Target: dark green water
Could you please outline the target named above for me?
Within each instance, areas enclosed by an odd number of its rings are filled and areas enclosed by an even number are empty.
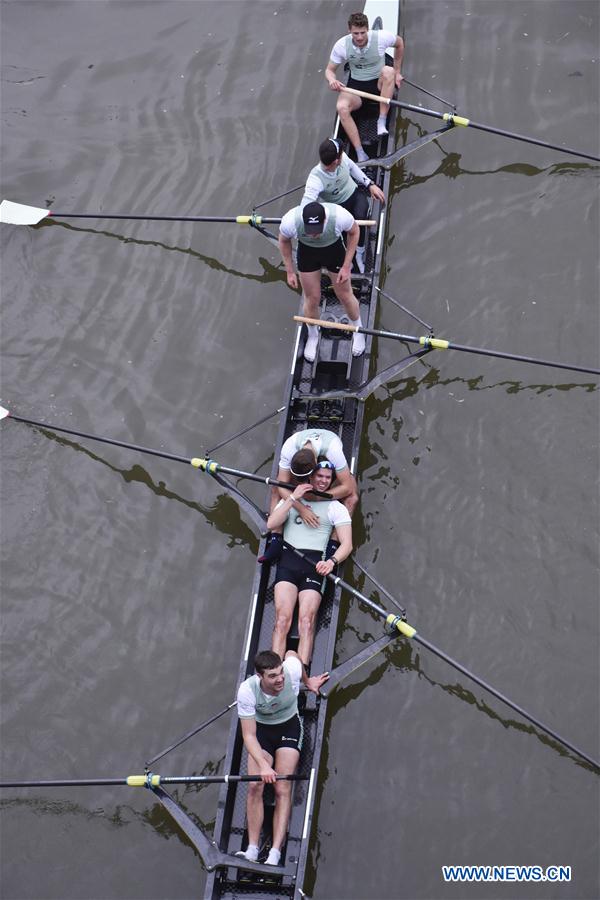
[[[146,759],[233,698],[257,543],[255,529],[213,482],[183,466],[2,422],[2,778],[120,777],[141,770]],[[439,353],[371,397],[360,463],[361,504],[356,519],[357,555],[407,607],[410,621],[426,636],[592,755],[598,756],[598,392],[595,378],[480,357]],[[2,3],[2,197],[59,211],[235,215],[303,180],[333,120],[334,98],[324,87],[322,70],[352,6],[336,2],[19,2]],[[2,225],[2,404],[25,416],[193,457],[279,406],[290,356],[297,299],[286,287],[275,249],[245,226],[73,220],[26,228]],[[322,899],[598,898],[598,777],[426,652],[400,644],[332,698],[326,770],[322,774],[309,892]],[[598,366],[598,167],[573,158],[466,129],[410,156],[394,175],[385,289],[453,341],[517,353]],[[407,77],[449,98],[475,120],[598,153],[599,16],[595,2],[428,2],[403,3]],[[0,814],[3,900],[63,898],[70,900],[185,900],[203,894],[203,865],[172,823],[142,790],[89,789],[3,793]],[[445,885],[442,864],[570,864],[571,884]],[[217,767],[224,753],[227,723],[218,723],[168,758],[160,771],[174,775]],[[276,420],[219,452],[225,465],[269,472],[277,427]],[[379,622],[353,605],[344,614],[339,659],[379,632]],[[217,787],[177,793],[188,810],[209,825],[214,816]],[[380,326],[414,333],[412,322],[382,300]],[[436,123],[413,114],[403,121],[408,141]],[[379,367],[392,364],[400,348],[379,346]],[[407,87],[405,97],[438,106]],[[281,200],[267,211],[280,216],[289,203]]]

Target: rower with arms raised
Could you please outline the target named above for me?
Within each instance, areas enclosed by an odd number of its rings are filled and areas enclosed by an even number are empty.
[[[262,781],[248,784],[247,807],[248,846],[245,851],[240,851],[236,854],[254,862],[258,860],[260,836],[264,816],[263,793],[265,783],[273,783],[276,798],[273,819],[272,845],[265,863],[276,866],[280,863],[281,848],[286,836],[291,808],[291,781],[276,781],[276,775],[293,775],[297,768],[302,742],[302,723],[299,716],[297,699],[302,677],[302,663],[293,651],[287,651],[283,664],[279,655],[270,650],[257,653],[254,662],[256,674],[243,681],[238,690],[237,705],[244,744],[248,754],[248,775],[261,775]],[[327,679],[329,674],[325,673],[312,680],[316,691]]]
[[[349,34],[337,41],[333,46],[325,73],[325,77],[333,91],[341,92],[345,86],[336,76],[338,66],[347,62],[351,70],[347,86],[391,99],[395,87],[400,87],[402,80],[401,67],[404,50],[404,40],[391,32],[380,30],[369,31],[368,17],[361,13],[351,13],[348,22]],[[364,162],[369,158],[362,146],[357,127],[351,114],[363,105],[361,98],[347,93],[341,93],[337,103],[337,111],[345,131],[356,152],[358,162]],[[387,104],[381,102],[377,124],[377,135],[388,134],[386,126]],[[384,65],[385,50],[394,47],[394,67]]]

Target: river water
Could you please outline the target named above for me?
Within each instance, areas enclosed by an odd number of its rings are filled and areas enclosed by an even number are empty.
[[[6,421],[2,425],[2,779],[121,777],[232,700],[257,546],[256,530],[218,486],[187,466]],[[427,358],[370,398],[360,461],[361,502],[355,521],[356,555],[403,604],[421,633],[593,756],[598,756],[598,378],[450,351]],[[63,212],[234,216],[303,181],[333,120],[334,98],[324,87],[322,69],[353,5],[339,2],[20,2],[2,3],[2,197]],[[2,226],[2,403],[22,416],[192,457],[277,408],[290,358],[297,298],[287,287],[276,251],[262,236],[243,226],[70,219],[29,227]],[[427,651],[400,642],[333,697],[307,891],[316,898],[579,898],[598,898],[598,777],[588,768]],[[598,165],[470,129],[458,129],[405,160],[394,172],[384,288],[452,341],[589,366],[598,366]],[[407,77],[452,101],[472,119],[598,154],[599,10],[595,1],[409,0],[402,5]],[[181,900],[202,895],[205,874],[196,853],[146,792],[118,787],[2,792],[2,898]],[[442,864],[526,864],[572,866],[571,883],[444,884]],[[228,722],[220,721],[160,763],[164,775],[214,771],[222,765]],[[277,418],[215,454],[222,464],[270,473]],[[340,661],[381,630],[375,618],[348,603],[338,644]],[[208,826],[214,820],[217,787],[176,792],[189,812]],[[378,321],[383,328],[414,333],[418,326],[385,300]],[[401,121],[408,141],[437,123],[412,113]],[[402,348],[380,341],[377,366],[391,365]],[[406,98],[439,109],[439,104],[405,85]],[[280,216],[293,201],[273,203],[265,212]],[[265,491],[247,488],[262,503]]]

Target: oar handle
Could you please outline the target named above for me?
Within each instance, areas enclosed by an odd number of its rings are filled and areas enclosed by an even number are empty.
[[[309,325],[313,325],[333,329],[353,332],[357,332],[361,330],[359,326],[354,325],[328,321],[295,315],[293,320],[299,322]]]
[[[350,93],[357,96],[380,103],[384,103],[390,106],[391,99],[364,91],[357,89],[344,86],[341,91],[345,92]]]

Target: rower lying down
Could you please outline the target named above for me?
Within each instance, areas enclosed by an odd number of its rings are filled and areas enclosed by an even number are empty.
[[[278,654],[270,650],[258,652],[254,660],[256,674],[243,681],[238,690],[237,705],[244,744],[248,754],[248,775],[261,775],[261,781],[249,783],[247,799],[247,821],[248,843],[246,849],[235,854],[253,862],[258,861],[260,836],[264,817],[263,792],[265,783],[273,784],[275,795],[275,808],[273,816],[272,844],[265,862],[269,865],[279,865],[281,848],[286,836],[291,808],[291,781],[276,781],[276,775],[293,775],[298,765],[302,743],[303,728],[298,709],[298,696],[303,674],[303,667],[300,659],[294,651],[288,651],[283,662]],[[315,694],[328,677],[328,672],[312,679]]]

